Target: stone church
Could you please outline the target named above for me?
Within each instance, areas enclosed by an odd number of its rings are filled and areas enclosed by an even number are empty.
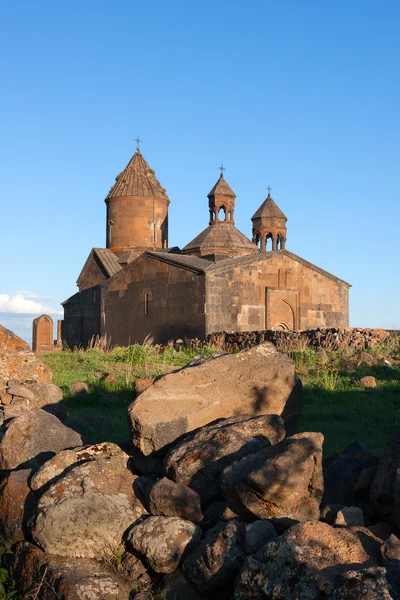
[[[93,336],[107,334],[113,344],[126,345],[143,341],[149,334],[159,343],[183,337],[204,339],[210,333],[220,331],[243,331],[273,329],[299,330],[321,327],[348,327],[348,283],[299,257],[286,249],[287,218],[269,194],[252,218],[252,241],[234,226],[235,194],[223,176],[223,171],[208,195],[209,225],[182,249],[168,246],[168,208],[171,201],[138,148],[126,167],[118,176],[106,199],[106,247],[92,249],[77,280],[78,292],[64,302],[63,342],[72,347],[87,344]]]

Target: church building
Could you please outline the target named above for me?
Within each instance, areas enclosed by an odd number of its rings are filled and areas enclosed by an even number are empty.
[[[209,225],[182,249],[168,246],[168,209],[170,200],[138,148],[125,169],[118,176],[106,199],[106,247],[92,249],[77,280],[78,292],[64,302],[63,342],[71,346],[86,345],[94,335],[107,335],[113,344],[127,345],[142,341],[150,334],[158,344],[184,337],[204,339],[210,333],[220,331],[245,331],[271,329],[300,330],[322,327],[348,327],[348,300],[349,284],[292,253],[286,249],[287,218],[269,194],[252,217],[252,241],[234,226],[235,194],[223,176],[223,171],[208,195]]]

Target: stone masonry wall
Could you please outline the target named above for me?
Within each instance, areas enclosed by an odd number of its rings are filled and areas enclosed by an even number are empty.
[[[345,348],[363,349],[373,347],[391,338],[400,337],[400,331],[394,330],[358,328],[318,328],[318,329],[299,331],[274,331],[270,330],[239,332],[216,332],[208,335],[204,342],[197,339],[185,340],[186,345],[191,348],[201,348],[207,346],[215,346],[219,349],[227,351],[236,351],[255,346],[268,341],[283,350],[289,350],[309,348],[315,349],[322,348],[329,350],[334,350]]]
[[[204,274],[177,267],[168,263],[153,259],[144,254],[114,277],[103,287],[101,315],[101,334],[110,337],[112,344],[127,345],[137,342],[142,343],[147,336],[152,336],[157,343],[167,343],[169,339],[174,339],[179,331],[179,336],[205,338],[204,321]]]
[[[206,297],[206,334],[218,331],[257,330],[274,329],[301,330],[322,327],[348,327],[348,286],[339,279],[325,275],[323,271],[309,267],[305,261],[282,251],[264,259],[260,256],[232,264],[224,265],[207,272]]]

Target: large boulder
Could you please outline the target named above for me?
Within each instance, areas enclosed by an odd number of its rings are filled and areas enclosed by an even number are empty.
[[[278,414],[282,416],[285,422],[285,429],[289,435],[294,432],[301,413],[302,405],[301,382],[296,378],[294,362],[286,355],[280,352],[270,342],[236,354],[227,354],[211,358],[185,367],[177,371],[160,377],[131,404],[129,411],[133,443],[145,456],[170,444],[183,434],[221,418],[242,415]]]
[[[222,419],[188,434],[171,449],[165,459],[164,466],[164,473],[171,479],[179,483],[189,486],[199,493],[205,505],[221,497],[220,476],[225,467],[249,454],[278,443],[285,437],[285,433],[282,416],[274,415],[262,415],[257,417],[245,416],[239,416]]]
[[[94,560],[60,557],[47,554],[32,544],[26,542],[17,544],[14,554],[12,568],[12,574],[16,582],[17,590],[20,598],[35,598],[42,600],[92,600],[96,599],[119,600],[129,600],[131,587],[120,575]]]
[[[379,568],[363,547],[362,543],[355,533],[345,528],[334,528],[324,523],[305,523],[293,526],[285,534],[261,548],[258,553],[247,558],[236,581],[234,600],[301,600],[305,599],[316,600],[323,598],[331,600],[391,600],[384,569]]]
[[[175,517],[151,516],[132,528],[128,535],[127,539],[129,546],[141,554],[145,556],[151,568],[158,573],[172,573],[178,566],[180,562],[194,544],[195,545],[201,538],[202,533],[200,527],[189,521]]]
[[[336,457],[324,470],[324,487],[323,504],[337,503],[349,506],[362,499],[362,492],[361,480],[365,478],[366,469],[370,470],[376,467],[379,461],[379,456],[369,451],[357,442],[353,442],[342,451]]]
[[[370,489],[370,499],[372,504],[381,518],[388,521],[393,525],[400,527],[400,432],[396,432],[390,439],[385,449],[379,462],[378,468]]]
[[[127,468],[129,457],[121,450],[117,453],[78,464],[70,469],[66,469],[61,476],[44,486],[44,491],[38,500],[37,508],[31,526],[32,539],[46,552],[69,557],[99,557],[103,553],[120,546],[124,532],[146,512],[136,497],[133,488],[134,483],[137,477]]]
[[[243,522],[232,520],[228,522],[223,522],[208,531],[200,544],[195,548],[184,562],[183,567],[186,576],[201,593],[209,594],[226,590],[232,583],[234,578],[246,556],[244,544],[245,527]],[[222,597],[218,595],[213,597]]]
[[[37,468],[58,452],[66,448],[77,446],[82,444],[81,436],[76,432],[62,424],[59,419],[41,409],[35,409],[23,413],[9,421],[4,427],[5,431],[0,443],[0,469],[9,470],[24,466]]]
[[[322,450],[323,436],[319,433],[301,433],[285,439],[274,446],[266,448],[248,456],[226,468],[221,477],[222,489],[228,504],[236,513],[246,518],[269,519],[290,519],[296,521],[318,521],[320,517],[320,506],[323,490],[322,461]]]
[[[12,378],[23,381],[31,380],[39,382],[48,383],[52,383],[52,373],[48,366],[33,353],[27,343],[11,331],[0,325],[0,379],[6,381]]]

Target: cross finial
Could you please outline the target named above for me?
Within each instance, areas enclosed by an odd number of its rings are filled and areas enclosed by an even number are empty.
[[[143,141],[141,140],[140,140],[139,136],[137,136],[134,141],[136,141],[137,145],[137,149],[139,149],[139,144]]]
[[[270,195],[270,191],[273,189],[268,185],[266,189],[268,190],[268,195]]]
[[[218,166],[218,168],[221,172],[221,176],[223,176],[223,171],[225,171],[226,170],[223,165],[222,162],[219,168]]]

